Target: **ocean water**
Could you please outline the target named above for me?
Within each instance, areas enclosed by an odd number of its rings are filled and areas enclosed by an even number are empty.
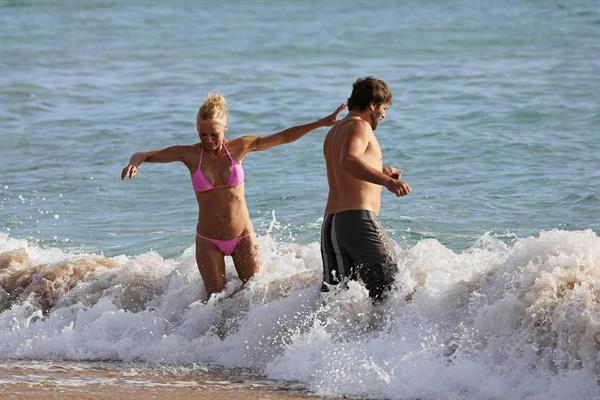
[[[600,10],[598,1],[498,2],[286,1],[228,2],[0,1],[0,359],[102,360],[249,370],[268,379],[295,383],[318,395],[397,399],[596,399],[600,397]],[[192,255],[197,208],[187,170],[181,165],[143,165],[134,181],[120,182],[119,174],[133,151],[196,142],[195,114],[206,93],[217,88],[230,102],[229,138],[249,133],[266,134],[325,116],[349,96],[353,80],[371,74],[388,81],[395,101],[377,131],[386,163],[402,170],[414,193],[402,199],[383,192],[381,218],[394,241],[401,264],[399,286],[387,303],[374,307],[358,284],[346,292],[318,294],[321,265],[318,240],[327,190],[322,154],[323,128],[295,143],[248,156],[245,161],[247,200],[258,236],[265,270],[238,297],[226,298],[239,284],[228,260],[229,284],[224,294],[203,305],[203,287]]]

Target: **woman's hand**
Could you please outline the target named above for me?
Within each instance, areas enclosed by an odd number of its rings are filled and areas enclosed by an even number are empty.
[[[346,104],[342,103],[333,113],[328,116],[321,119],[320,121],[322,124],[322,126],[330,126],[336,123],[337,121],[338,115],[346,108]]]
[[[127,166],[122,170],[121,177],[122,180],[129,179],[133,178],[137,173],[137,167],[134,165],[130,164]]]
[[[133,178],[137,173],[138,166],[145,161],[145,157],[144,153],[134,153],[131,157],[127,166],[122,170],[121,177],[122,180],[129,179]]]

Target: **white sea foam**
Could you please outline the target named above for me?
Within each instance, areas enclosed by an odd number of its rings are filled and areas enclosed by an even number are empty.
[[[596,399],[600,397],[600,239],[592,230],[572,232],[553,230],[506,245],[487,234],[466,251],[457,254],[434,239],[423,240],[409,248],[396,247],[401,262],[397,288],[387,302],[373,306],[364,287],[351,281],[348,290],[319,294],[321,268],[318,244],[277,243],[270,235],[258,237],[265,269],[240,293],[230,296],[240,285],[230,261],[227,265],[228,285],[224,293],[202,303],[205,294],[194,260],[194,248],[188,248],[178,259],[166,260],[156,253],[108,258],[92,254],[74,255],[0,235],[0,357],[11,358],[88,360],[93,359],[162,362],[178,365],[214,363],[226,367],[249,367],[276,379],[300,381],[316,393],[398,399],[565,399]]]

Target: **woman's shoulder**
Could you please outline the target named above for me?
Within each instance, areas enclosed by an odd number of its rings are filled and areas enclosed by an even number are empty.
[[[234,139],[226,141],[225,143],[228,148],[232,154],[237,160],[241,162],[245,156],[256,139],[256,136],[252,135],[244,135]]]
[[[164,149],[162,150],[174,152],[173,151],[177,152],[181,152],[192,151],[200,148],[200,143],[196,143],[194,144],[173,144],[163,148]]]
[[[180,159],[189,167],[193,167],[196,164],[201,151],[201,143],[195,143],[191,144],[175,145],[171,147],[179,154]]]
[[[172,145],[166,148],[165,150],[176,153],[182,155],[190,154],[201,151],[200,150],[200,143],[196,143],[198,144],[178,144]]]
[[[249,134],[245,134],[234,139],[226,141],[226,145],[230,148],[234,148],[245,149],[252,145],[255,141],[258,136]]]
[[[195,153],[200,152],[201,148],[201,144],[199,143],[196,143],[192,144],[180,144],[171,146],[171,148],[180,153],[186,154],[187,153]]]

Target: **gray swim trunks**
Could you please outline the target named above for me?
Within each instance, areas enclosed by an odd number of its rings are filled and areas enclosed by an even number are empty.
[[[394,276],[398,271],[395,251],[386,233],[372,211],[364,210],[350,210],[332,214],[325,214],[323,222],[321,236],[321,252],[323,264],[323,291],[328,291],[327,284],[334,285],[346,279],[362,280],[369,292],[369,296],[373,298],[381,298],[385,291],[394,281]]]

